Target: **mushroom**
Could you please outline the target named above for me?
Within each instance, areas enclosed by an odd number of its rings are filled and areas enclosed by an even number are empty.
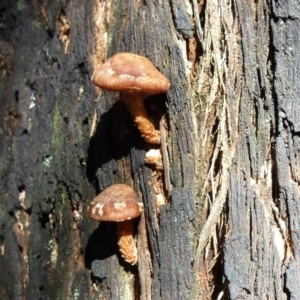
[[[112,221],[117,222],[117,233],[119,249],[124,260],[133,265],[137,263],[138,258],[137,251],[133,238],[133,219],[140,216],[143,207],[142,203],[138,203],[139,199],[135,191],[130,187],[124,184],[114,184],[104,190],[93,200],[88,209],[88,214],[90,218],[99,221]]]
[[[145,158],[145,162],[150,165],[152,165],[155,169],[160,170],[164,169],[163,168],[162,156],[161,151],[160,149],[151,149],[147,152],[146,153]]]
[[[136,125],[141,133],[144,140],[149,143],[156,144],[160,144],[160,133],[153,125],[150,120],[144,105],[144,101],[148,96],[158,94],[164,93],[170,88],[170,82],[163,74],[159,72],[152,62],[145,57],[130,53],[119,53],[112,57],[105,63],[95,70],[91,81],[98,87],[111,91],[120,91],[122,100],[126,105],[133,118]]]

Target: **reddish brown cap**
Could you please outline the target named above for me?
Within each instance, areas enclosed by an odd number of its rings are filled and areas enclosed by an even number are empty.
[[[95,220],[102,221],[112,221],[119,222],[132,219],[137,217],[141,214],[142,208],[142,204],[138,203],[139,199],[135,191],[130,187],[124,184],[116,184],[109,187],[104,190],[93,200],[88,209],[88,214],[90,218]]]
[[[100,88],[112,91],[130,91],[128,92],[139,91],[150,95],[164,93],[170,88],[170,81],[161,73],[157,69],[150,60],[142,56],[130,53],[118,53],[94,71],[92,78],[92,82]]]

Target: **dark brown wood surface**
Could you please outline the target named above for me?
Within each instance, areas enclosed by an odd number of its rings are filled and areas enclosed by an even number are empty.
[[[300,261],[299,124],[299,13],[297,1],[239,1],[234,2],[202,1],[47,1],[3,0],[0,7],[0,299],[256,299],[300,299]],[[171,89],[164,95],[153,96],[147,100],[146,107],[155,125],[162,133],[163,172],[145,164],[145,154],[149,149],[158,148],[143,141],[118,93],[98,90],[90,81],[93,69],[115,53],[125,51],[145,56],[171,81]],[[131,266],[123,260],[118,251],[115,224],[107,222],[98,223],[87,218],[87,206],[95,195],[114,183],[125,183],[133,187],[144,204],[144,213],[135,222],[135,235],[139,256],[138,266]],[[166,202],[161,207],[157,201],[158,194]]]

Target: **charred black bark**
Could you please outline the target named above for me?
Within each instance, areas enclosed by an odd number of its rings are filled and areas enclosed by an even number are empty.
[[[118,299],[139,297],[139,286],[147,280],[152,281],[150,295],[147,290],[142,297],[158,299],[162,295],[161,286],[170,291],[173,283],[163,276],[168,276],[171,262],[173,275],[180,271],[181,260],[187,259],[186,271],[190,274],[177,277],[178,291],[186,298],[189,290],[182,290],[188,275],[190,285],[192,278],[192,252],[190,242],[182,243],[179,249],[173,253],[172,260],[166,255],[159,255],[184,233],[186,241],[190,241],[189,220],[183,217],[187,208],[175,213],[180,207],[185,207],[186,197],[175,196],[171,190],[185,190],[189,195],[189,207],[193,210],[193,142],[187,79],[183,59],[173,35],[174,27],[169,3],[140,3],[136,8],[131,1],[110,4],[110,23],[106,25],[109,33],[108,56],[121,51],[131,51],[148,57],[172,81],[172,87],[167,96],[152,97],[147,103],[148,109],[158,129],[161,117],[166,115],[164,148],[169,157],[170,164],[164,174],[157,174],[159,183],[154,180],[155,171],[144,163],[145,152],[151,148],[141,138],[123,104],[118,101],[118,94],[105,92],[95,105],[96,94],[90,78],[93,67],[90,58],[97,34],[93,20],[96,7],[103,3],[85,2],[45,2],[23,1],[15,3],[4,1],[1,5],[1,158],[1,262],[2,270],[0,283],[2,299],[35,299],[56,298],[63,294],[65,298],[84,299],[99,297]],[[131,267],[122,260],[116,246],[115,226],[111,224],[97,224],[88,219],[86,212],[87,205],[94,195],[108,186],[118,182],[130,184],[139,192],[144,202],[147,228],[138,229],[146,232],[143,245],[148,247],[150,263],[141,261],[139,268],[145,272],[139,275],[137,267]],[[154,185],[163,183],[166,178],[168,182],[167,189],[163,187],[167,199],[166,207],[159,213],[156,209]],[[176,24],[190,36],[193,27],[182,6],[176,7]],[[168,214],[178,215],[185,224],[173,222],[171,227],[176,228],[175,236],[170,235],[165,241],[162,237],[169,235]],[[95,134],[89,140],[94,108],[98,117]],[[163,235],[158,230],[162,225]],[[181,258],[183,248],[185,257]]]
[[[299,152],[298,39],[299,17],[295,1],[229,2],[203,1],[111,1],[57,1],[2,1],[0,5],[0,223],[0,299],[7,299],[78,299],[145,299],[299,299]],[[97,90],[89,80],[95,66],[114,54],[125,51],[145,56],[171,81],[171,88],[166,94],[150,97],[146,102],[146,107],[153,122],[162,135],[163,170],[156,170],[145,162],[145,153],[154,147],[143,141],[118,93]],[[144,204],[144,213],[135,223],[135,236],[139,254],[139,266],[129,266],[120,255],[117,245],[115,224],[94,222],[87,218],[87,206],[96,194],[114,183],[127,183],[136,190]]]

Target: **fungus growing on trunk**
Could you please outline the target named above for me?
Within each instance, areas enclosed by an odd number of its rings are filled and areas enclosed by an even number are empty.
[[[88,214],[90,218],[99,221],[108,221],[117,222],[117,233],[119,249],[124,260],[133,265],[137,263],[138,258],[137,251],[133,238],[133,219],[141,215],[143,204],[138,202],[139,200],[138,196],[132,188],[124,184],[115,184],[105,189],[93,200],[88,209]]]
[[[148,96],[158,94],[164,93],[170,88],[170,82],[163,74],[158,71],[151,61],[144,57],[130,53],[118,53],[94,71],[92,78],[92,82],[99,87],[111,91],[117,91],[121,92],[121,99],[126,105],[131,114],[136,125],[141,133],[144,140],[149,143],[156,144],[160,144],[160,133],[153,125],[150,120],[144,105],[144,101]]]
[[[146,153],[145,158],[145,162],[150,165],[154,167],[154,168],[158,170],[162,170],[163,168],[163,164],[161,150],[159,149],[151,149],[147,152]]]

